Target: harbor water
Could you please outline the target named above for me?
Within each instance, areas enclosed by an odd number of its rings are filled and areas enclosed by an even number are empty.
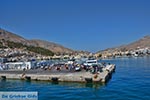
[[[62,82],[56,83],[40,81],[31,81],[11,80],[0,80],[0,91],[23,91],[28,92],[37,91],[38,93],[38,100],[150,100],[150,57],[139,57],[135,58],[120,58],[105,60],[100,60],[100,62],[107,62],[111,63],[116,64],[116,70],[114,74],[113,72],[112,78],[105,84],[98,84],[86,83],[88,84],[82,83],[70,83]]]

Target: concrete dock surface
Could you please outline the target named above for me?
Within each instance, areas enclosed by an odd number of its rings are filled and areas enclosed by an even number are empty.
[[[115,65],[111,65],[106,68],[104,68],[102,72],[92,73],[88,71],[82,70],[84,71],[76,71],[60,70],[62,71],[54,70],[46,70],[40,69],[28,70],[22,71],[24,70],[6,70],[0,71],[0,78],[3,79],[15,79],[28,80],[45,81],[63,82],[80,82],[84,83],[89,82],[97,82],[104,83],[108,81],[112,75],[112,74],[115,70]]]

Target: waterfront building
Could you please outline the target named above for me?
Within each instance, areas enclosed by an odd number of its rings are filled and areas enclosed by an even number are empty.
[[[6,65],[8,70],[19,70],[30,69],[34,67],[35,66],[31,63],[33,62],[11,62],[4,64]]]

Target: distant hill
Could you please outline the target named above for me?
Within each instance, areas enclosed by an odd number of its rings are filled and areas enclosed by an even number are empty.
[[[27,40],[20,36],[15,34],[2,29],[0,29],[0,37],[1,41],[2,39],[11,41],[25,44],[28,44],[28,40]]]
[[[37,46],[44,48],[45,48],[54,52],[56,53],[60,52],[58,53],[70,53],[74,52],[74,51],[65,47],[64,47],[61,45],[55,43],[42,40],[35,39],[33,40],[29,40],[32,45]]]
[[[150,36],[146,36],[134,42],[129,44],[122,47],[120,48],[127,48],[125,49],[129,50],[140,48],[143,48],[150,47]]]
[[[99,51],[96,53],[107,51],[118,51],[116,50],[120,51],[133,50],[135,50],[139,48],[150,48],[150,36],[144,36],[144,37],[136,41],[129,44],[116,47],[112,48],[109,48],[105,50]]]
[[[55,53],[70,53],[74,52],[74,51],[63,46],[55,43],[42,40],[35,39],[31,40],[26,39],[20,36],[15,34],[16,33],[9,32],[3,29],[0,29],[0,40],[3,40],[1,39],[14,42],[23,44],[24,45],[32,46],[37,47],[41,47],[49,50]]]

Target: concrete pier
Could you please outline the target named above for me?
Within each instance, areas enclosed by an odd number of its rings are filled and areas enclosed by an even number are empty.
[[[107,68],[104,68],[102,72],[100,72],[93,74],[90,72],[85,72],[87,71],[81,72],[83,71],[77,72],[66,72],[68,73],[62,72],[53,73],[49,72],[43,72],[42,74],[42,72],[28,73],[27,71],[23,72],[25,71],[16,72],[10,71],[11,72],[0,71],[0,78],[2,79],[6,78],[4,79],[15,79],[28,80],[45,81],[63,82],[81,82],[85,83],[90,82],[97,82],[104,83],[108,81],[115,69],[115,65],[111,65]]]

